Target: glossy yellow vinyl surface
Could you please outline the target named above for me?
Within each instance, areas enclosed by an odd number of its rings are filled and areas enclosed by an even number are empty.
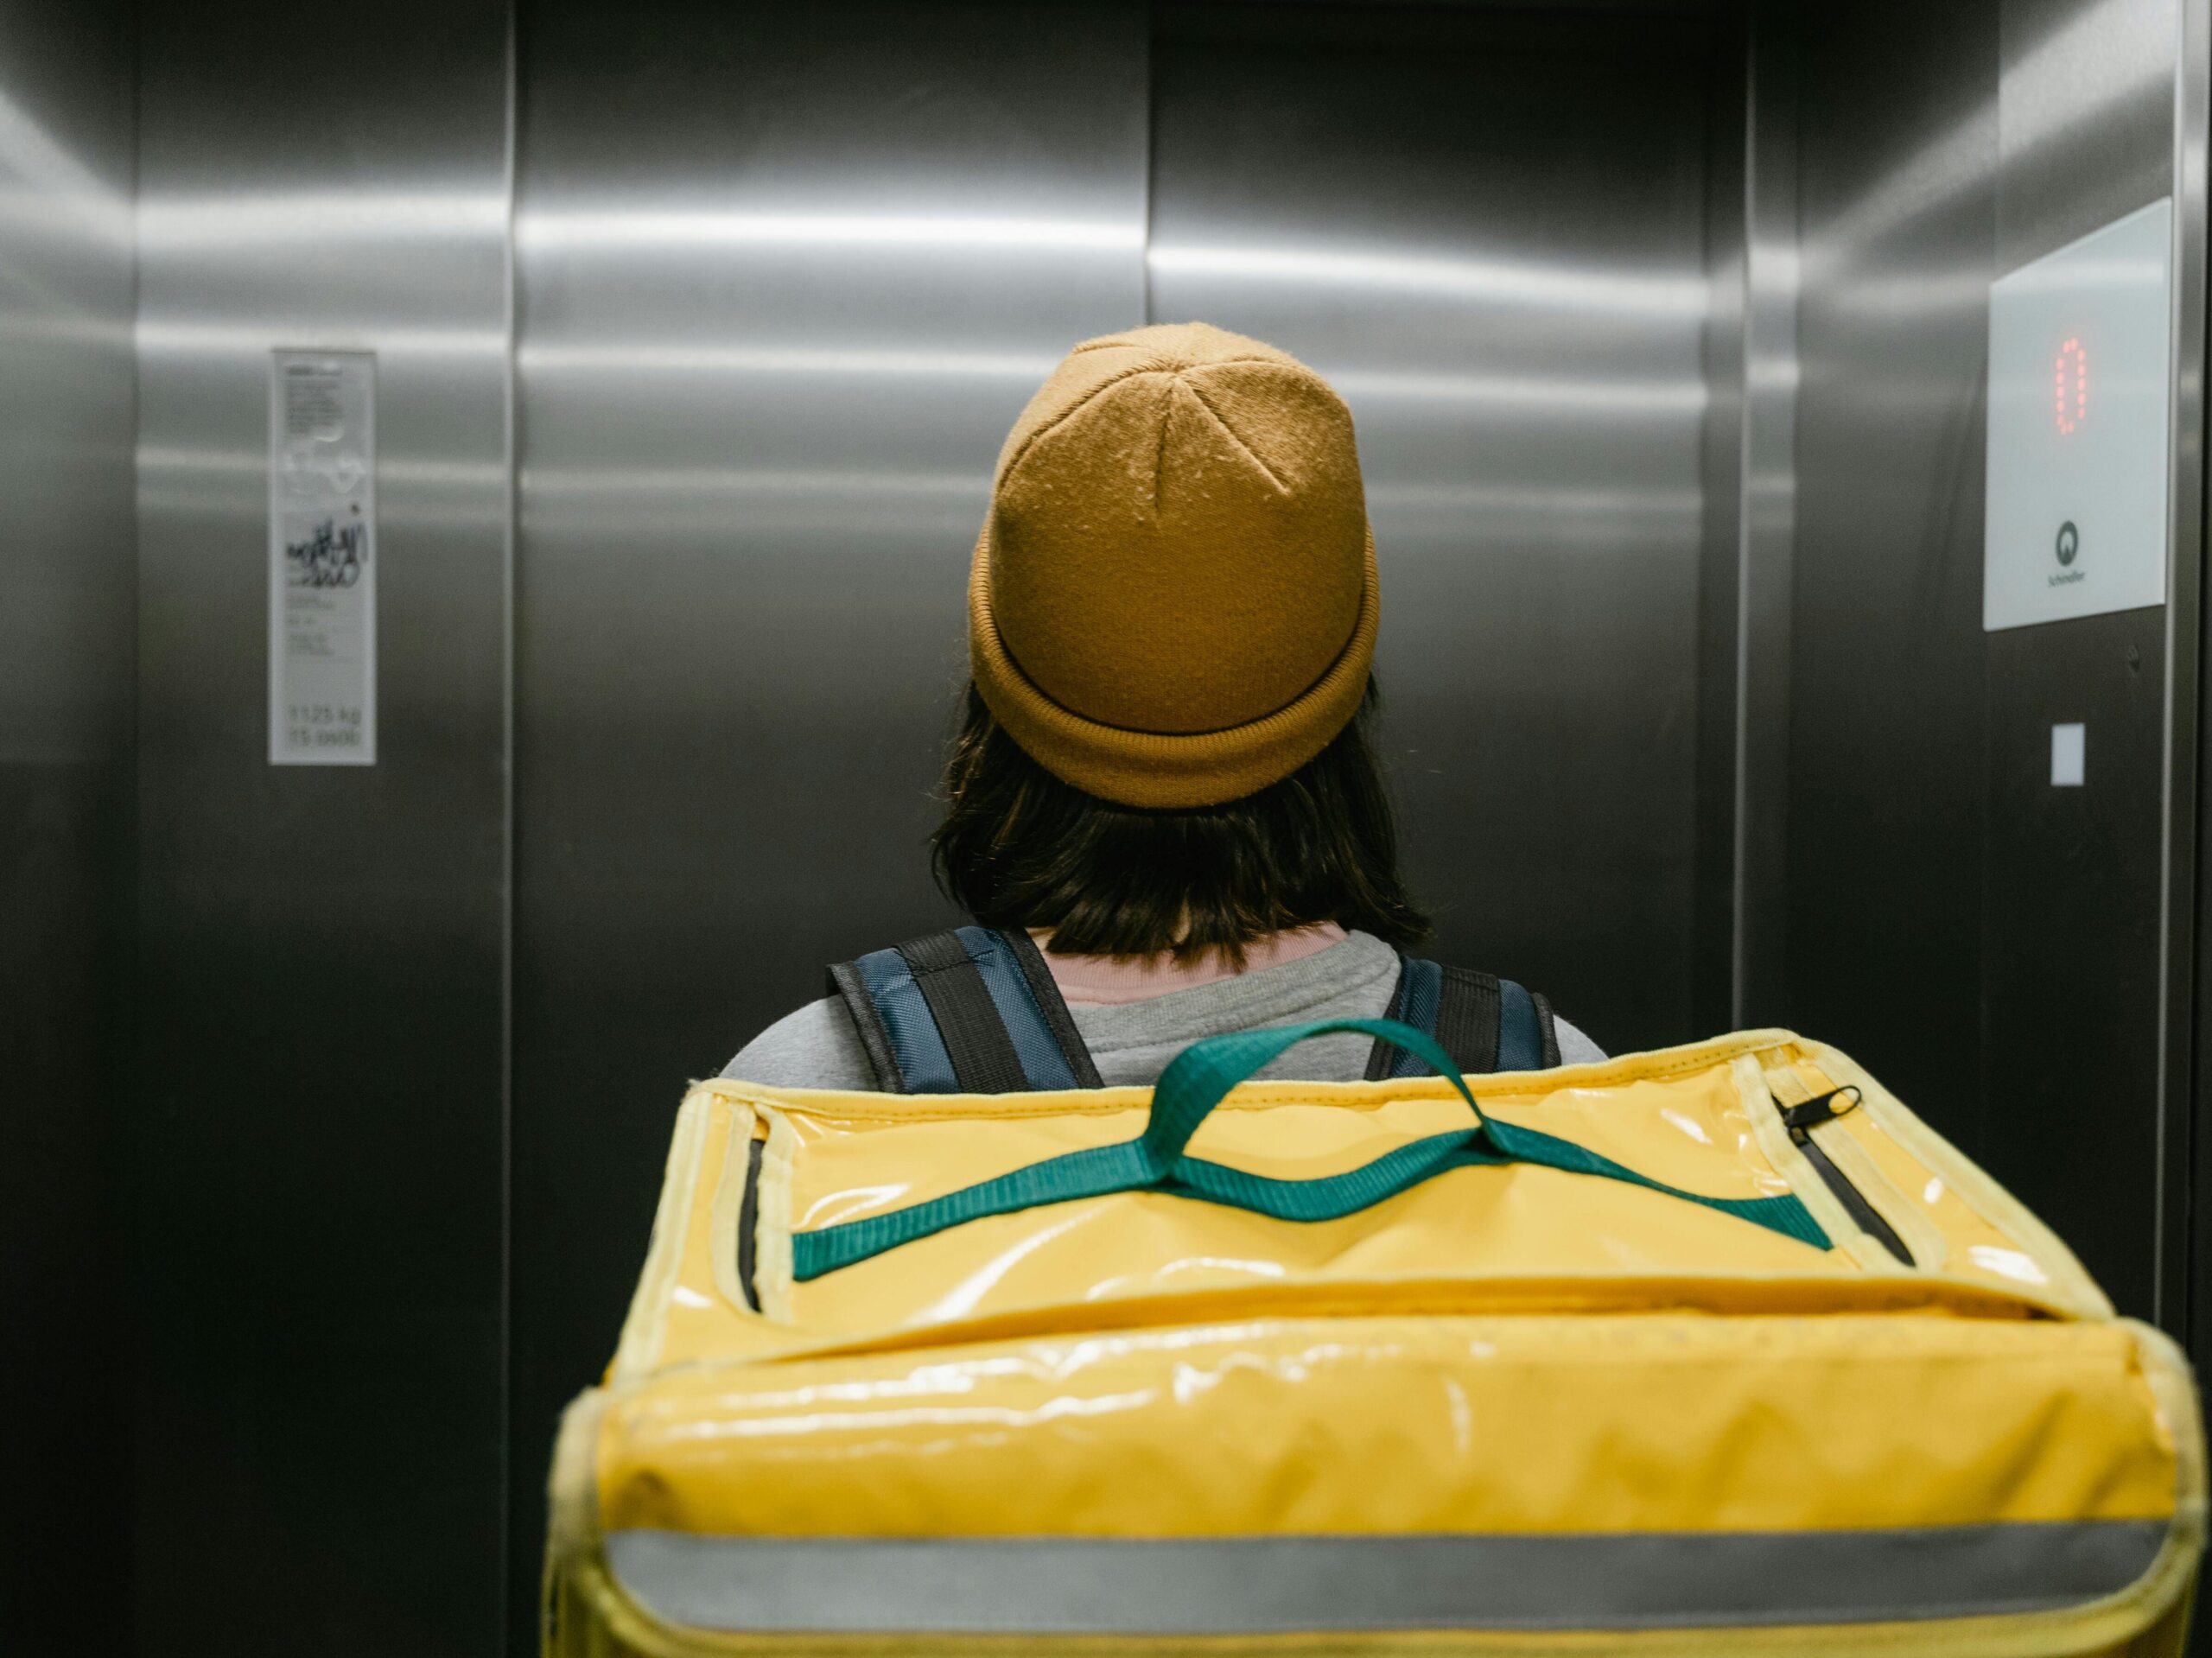
[[[1588,1179],[1535,1167],[1468,1169],[1440,1177],[1376,1207],[1334,1222],[1289,1223],[1165,1196],[1125,1195],[1058,1204],[1050,1211],[975,1221],[789,1290],[770,1309],[815,1328],[866,1331],[889,1321],[925,1325],[1061,1301],[1074,1292],[1088,1301],[1236,1286],[1267,1290],[1304,1281],[1482,1276],[1500,1273],[1560,1279],[1638,1271],[1694,1271],[1725,1261],[1738,1269],[1822,1275],[1853,1271],[1848,1259],[1663,1195],[1625,1188],[1597,1215],[1578,1201]]]
[[[1763,1318],[1611,1315],[1576,1318],[1300,1319],[1137,1331],[785,1365],[690,1368],[613,1397],[601,1425],[598,1485],[603,1525],[757,1535],[969,1534],[1230,1535],[1275,1533],[1772,1530],[2167,1515],[2175,1503],[2174,1446],[2125,1326],[2037,1324],[1907,1317]]]
[[[1738,1307],[1789,1306],[1813,1283],[1869,1310],[1946,1299],[1967,1311],[2109,1311],[2064,1247],[1840,1055],[1773,1032],[1606,1064],[1477,1083],[1485,1111],[1582,1144],[1649,1177],[1715,1197],[1796,1194],[1837,1244],[1824,1251],[1722,1213],[1624,1184],[1522,1165],[1457,1171],[1339,1221],[1290,1223],[1174,1197],[1130,1194],[1059,1204],[969,1223],[805,1283],[792,1281],[790,1235],[918,1204],[1063,1153],[1134,1137],[1143,1127],[1147,1090],[995,1096],[885,1096],[702,1084],[688,1101],[655,1253],[624,1341],[622,1365],[803,1348],[1014,1318],[1025,1329],[1103,1317],[1107,1304],[1202,1295],[1207,1318],[1239,1293],[1286,1309],[1326,1291],[1330,1306],[1391,1285],[1459,1283],[1458,1309],[1677,1305],[1688,1281],[1700,1305],[1733,1286]],[[1259,1083],[1239,1088],[1200,1131],[1195,1150],[1218,1161],[1285,1178],[1340,1173],[1419,1137],[1465,1127],[1465,1107],[1440,1079],[1353,1084]],[[1866,1236],[1787,1136],[1775,1098],[1835,1085],[1830,1070],[1863,1088],[1866,1103],[1819,1132],[1858,1172],[1869,1201],[1919,1246],[1907,1269]],[[762,1136],[751,1295],[737,1274],[747,1142]]]
[[[1856,1271],[1850,1260],[1662,1194],[1527,1166],[1461,1170],[1339,1221],[1293,1223],[1177,1197],[1122,1194],[972,1222],[807,1283],[791,1284],[772,1241],[760,1283],[765,1310],[813,1329],[852,1331],[938,1323],[1061,1302],[1311,1281],[1510,1274],[1561,1277],[1637,1271],[1681,1273],[1723,1264],[1735,1270],[1821,1274]],[[986,1120],[897,1109],[920,1102],[871,1098],[833,1109],[771,1109],[770,1178],[787,1178],[791,1225],[809,1230],[898,1208],[1062,1153],[1134,1138],[1145,1124],[1141,1089],[1094,1099],[1072,1094]],[[1681,1188],[1721,1197],[1768,1197],[1789,1189],[1760,1151],[1732,1077],[1711,1069],[1680,1081],[1486,1097],[1487,1111],[1564,1136]],[[1193,1154],[1277,1178],[1315,1178],[1359,1166],[1418,1139],[1469,1128],[1466,1106],[1440,1081],[1384,1088],[1283,1085],[1241,1092],[1199,1130]]]
[[[1134,1138],[1145,1128],[1150,1090],[1127,1087],[1085,1093],[1001,1096],[814,1096],[775,1112],[796,1136],[791,1224],[810,1229],[911,1205],[1063,1153]],[[1707,1066],[1683,1077],[1596,1088],[1570,1085],[1482,1090],[1484,1111],[1561,1135],[1670,1184],[1720,1197],[1760,1197],[1789,1190],[1759,1151],[1742,1094],[1726,1069]],[[1262,1083],[1236,1089],[1198,1129],[1191,1153],[1281,1178],[1307,1178],[1344,1172],[1418,1138],[1471,1128],[1466,1105],[1442,1079],[1423,1077],[1377,1084]]]

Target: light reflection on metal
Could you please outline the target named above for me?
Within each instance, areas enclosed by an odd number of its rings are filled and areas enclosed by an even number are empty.
[[[150,353],[219,358],[264,352],[277,333],[267,321],[225,323],[182,319],[150,317],[141,321],[137,333],[139,349]],[[462,327],[383,326],[372,321],[355,325],[346,331],[346,339],[372,340],[379,354],[486,359],[503,366],[509,349],[505,330]]]
[[[0,194],[0,222],[91,238],[113,249],[130,245],[132,202],[128,190],[86,163],[18,103],[0,91],[0,178],[7,186]],[[0,254],[12,244],[0,241]]]
[[[1133,221],[1031,219],[960,215],[779,213],[616,205],[604,206],[566,206],[533,212],[515,226],[518,249],[574,257],[632,256],[640,251],[694,252],[736,247],[839,248],[867,246],[952,250],[1020,249],[1134,251],[1142,246],[1142,227]]]
[[[2130,30],[2171,31],[2171,6],[2152,0],[2152,3],[2075,4],[2062,25],[2011,59],[2004,69],[2005,97],[2018,108],[2050,112],[2054,116],[2006,143],[2012,157],[2027,164],[2064,145],[2081,145],[2088,134],[2167,89],[2171,75],[2157,70],[2158,54],[2145,53],[2124,38]],[[1808,257],[1844,260],[1871,245],[1885,243],[1916,222],[1934,222],[1957,210],[1963,199],[1985,188],[1994,156],[1995,88],[1988,100],[1970,101],[1962,118],[1927,143],[1805,245]],[[2107,63],[2118,63],[2122,72],[2096,85],[2095,71]],[[1931,269],[1929,278],[1941,283],[1950,272]]]
[[[926,347],[890,348],[695,344],[639,340],[581,344],[525,344],[518,353],[518,367],[534,373],[617,376],[831,375],[868,378],[883,376],[1004,379],[1027,388],[1040,383],[1058,364],[1056,355],[948,351]]]
[[[1408,293],[1550,310],[1681,319],[1701,316],[1707,302],[1703,276],[1622,270],[1615,272],[1497,258],[1451,258],[1319,249],[1155,245],[1146,252],[1147,264],[1155,274],[1326,286],[1387,293]]]
[[[1057,356],[906,347],[704,344],[641,338],[588,344],[525,344],[518,351],[518,366],[534,373],[638,377],[641,385],[660,376],[789,375],[929,377],[1006,380],[1026,391],[1042,382],[1058,363]],[[1701,378],[1580,378],[1567,376],[1378,372],[1355,368],[1329,373],[1330,381],[1357,410],[1363,403],[1397,401],[1465,403],[1535,414],[1574,413],[1607,416],[1694,416],[1704,409],[1707,393]]]
[[[1331,381],[1357,410],[1366,402],[1392,400],[1458,403],[1540,414],[1574,413],[1601,418],[1652,416],[1665,418],[1698,416],[1706,405],[1707,393],[1702,377],[1580,378],[1567,375],[1445,374],[1351,369],[1330,373]]]
[[[241,448],[197,448],[178,445],[149,443],[139,448],[137,460],[141,473],[232,477],[260,486],[265,480],[266,462],[264,454]],[[390,461],[379,457],[377,469],[379,480],[432,488],[482,489],[500,487],[507,476],[505,467],[488,461],[459,461],[404,455]]]
[[[142,200],[137,219],[141,250],[153,255],[178,255],[198,251],[220,259],[276,243],[325,246],[338,241],[367,241],[382,249],[413,240],[450,238],[469,245],[505,232],[505,205],[499,197],[480,192],[333,190],[270,193],[230,190],[216,195],[150,195]]]

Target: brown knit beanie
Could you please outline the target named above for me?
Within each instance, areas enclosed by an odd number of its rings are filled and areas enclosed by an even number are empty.
[[[1350,413],[1329,384],[1286,353],[1252,340],[1197,323],[1140,328],[1077,346],[1027,406],[1001,451],[993,502],[974,556],[969,596],[972,675],[987,704],[1015,741],[1053,773],[1084,791],[1138,808],[1187,808],[1232,801],[1287,776],[1319,752],[1356,714],[1367,683],[1378,623],[1378,581]]]

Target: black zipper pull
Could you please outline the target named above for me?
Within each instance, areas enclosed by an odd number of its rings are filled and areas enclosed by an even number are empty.
[[[1844,1115],[1862,1103],[1862,1092],[1855,1086],[1847,1085],[1791,1107],[1773,1101],[1790,1137],[1857,1225],[1905,1267],[1917,1266],[1904,1240],[1814,1139],[1811,1129]]]
[[[1862,1093],[1856,1086],[1846,1085],[1798,1104],[1780,1108],[1783,1119],[1795,1140],[1802,1145],[1807,1130],[1842,1116],[1862,1102]]]

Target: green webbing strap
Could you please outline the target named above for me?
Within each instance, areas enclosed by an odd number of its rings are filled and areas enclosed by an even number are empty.
[[[1221,1204],[1284,1220],[1319,1222],[1356,1213],[1450,1169],[1520,1162],[1624,1181],[1730,1214],[1822,1249],[1832,1247],[1825,1233],[1794,1196],[1732,1200],[1694,1194],[1654,1180],[1573,1142],[1484,1116],[1449,1057],[1432,1038],[1395,1020],[1341,1019],[1218,1036],[1193,1043],[1170,1063],[1155,1086],[1147,1127],[1138,1139],[1062,1155],[906,1209],[792,1235],[794,1278],[803,1282],[969,1221],[1046,1204],[1131,1191],[1151,1191]],[[1334,1032],[1357,1032],[1399,1045],[1450,1079],[1476,1117],[1472,1128],[1423,1137],[1342,1175],[1291,1181],[1258,1175],[1184,1154],[1199,1125],[1231,1089],[1299,1041]]]

